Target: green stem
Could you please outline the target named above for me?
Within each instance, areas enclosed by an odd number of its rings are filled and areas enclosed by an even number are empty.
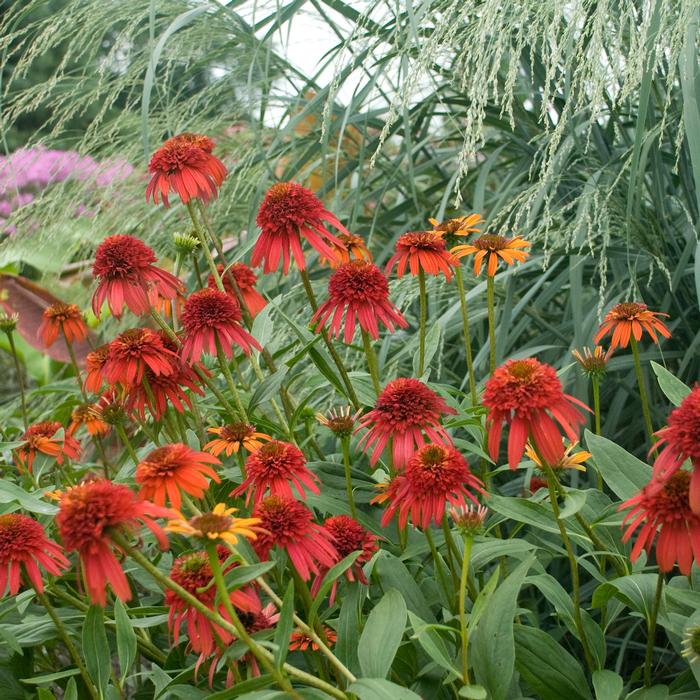
[[[17,380],[20,397],[22,415],[23,419],[24,430],[28,430],[28,416],[27,412],[25,390],[22,370],[13,336],[13,332],[11,331],[6,332],[17,376]]]
[[[450,589],[445,570],[441,561],[436,547],[434,541],[430,527],[426,527],[424,531],[425,536],[429,546],[436,570],[447,600],[450,600]]]
[[[343,437],[341,440],[346,485],[348,501],[352,517],[357,520],[357,512],[353,494],[353,487],[352,483],[350,459],[349,441],[349,437]]]
[[[120,422],[115,424],[116,431],[120,438],[124,446],[127,450],[131,458],[134,463],[134,465],[138,465],[139,460],[133,447],[123,426]]]
[[[640,361],[638,345],[636,340],[632,334],[630,341],[634,362],[636,376],[638,384],[643,415],[647,436],[651,442],[654,442],[653,428],[651,418],[647,394]]]
[[[187,208],[195,230],[199,239],[209,267],[218,290],[225,293],[225,288],[215,262],[212,256],[206,234],[195,211],[192,200],[187,203]]]
[[[77,667],[91,697],[95,700],[99,700],[100,694],[94,685],[78,651],[70,637],[66,628],[45,594],[35,589],[36,595],[38,599],[44,607],[53,622],[73,661]]]
[[[218,362],[224,376],[238,413],[238,418],[246,422],[248,421],[247,414],[239,396],[235,383],[231,374],[229,366],[219,339],[217,334],[215,341],[216,345]]]
[[[600,380],[596,375],[591,378],[594,409],[595,435],[601,436],[601,421],[600,398]],[[598,488],[601,492],[603,489],[603,481],[602,474],[598,469],[597,474],[597,482]]]
[[[651,669],[654,646],[657,620],[660,607],[664,583],[664,574],[659,570],[657,581],[655,596],[650,618],[648,621],[647,642],[646,646],[644,668],[644,684],[648,689],[651,685]]]
[[[494,277],[487,274],[487,298],[488,320],[490,359],[490,375],[493,375],[496,367],[496,350],[495,327],[495,292]]]
[[[367,360],[369,372],[371,377],[373,386],[377,396],[381,393],[381,386],[379,378],[378,363],[377,357],[373,347],[369,334],[364,330],[361,331],[363,341],[364,349]]]
[[[468,659],[468,645],[469,643],[468,630],[466,618],[465,605],[469,568],[473,538],[470,536],[465,536],[464,541],[464,553],[462,562],[459,593],[459,612],[461,636],[461,659],[462,681],[465,686],[470,685]]]
[[[425,370],[425,345],[427,314],[427,300],[425,274],[422,268],[420,266],[418,272],[420,312],[419,323],[419,364],[418,375],[422,377]]]
[[[460,300],[460,305],[464,338],[469,381],[470,392],[473,406],[477,405],[477,395],[475,375],[473,364],[473,360],[467,301],[463,281],[461,266],[457,266],[455,270],[457,284]]]

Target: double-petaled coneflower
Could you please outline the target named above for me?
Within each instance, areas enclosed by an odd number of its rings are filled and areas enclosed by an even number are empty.
[[[96,250],[92,273],[99,283],[93,295],[92,306],[95,315],[99,317],[101,308],[106,300],[113,316],[120,317],[124,306],[137,315],[142,315],[157,307],[161,300],[174,300],[183,290],[183,285],[178,278],[153,264],[157,259],[151,248],[138,239],[127,235],[115,235],[105,238]]]
[[[146,328],[135,328],[124,331],[111,341],[108,354],[102,370],[105,378],[109,384],[120,384],[129,387],[142,383],[146,370],[150,370],[155,375],[171,375],[174,371],[173,365],[174,353],[166,348],[161,336],[153,330]]]
[[[216,456],[225,453],[227,457],[244,449],[251,453],[262,447],[264,443],[273,439],[268,435],[257,431],[254,425],[243,422],[225,424],[219,427],[207,428],[207,432],[218,436],[206,444],[203,449]]]
[[[594,342],[598,342],[606,335],[612,332],[611,351],[618,347],[627,347],[632,336],[637,341],[641,340],[643,332],[647,332],[654,343],[658,343],[658,334],[666,338],[670,338],[671,334],[668,328],[658,317],[669,317],[666,313],[650,311],[645,304],[630,302],[616,304],[607,314],[603,322],[594,337]]]
[[[106,435],[111,430],[110,425],[103,420],[101,413],[100,406],[96,403],[87,403],[78,405],[74,408],[71,414],[71,421],[68,427],[67,433],[73,435],[82,425],[86,428],[90,435],[98,437]]]
[[[79,307],[74,304],[67,304],[58,302],[49,306],[43,311],[42,320],[37,332],[37,338],[41,340],[46,349],[54,344],[60,335],[63,335],[67,343],[84,341],[88,335],[88,330]]]
[[[328,286],[328,298],[318,309],[312,319],[312,324],[317,323],[316,332],[320,332],[330,319],[330,334],[338,338],[343,331],[343,340],[351,344],[357,324],[375,340],[379,338],[379,325],[380,321],[391,333],[397,328],[405,328],[409,325],[398,309],[389,299],[389,288],[385,275],[372,263],[364,261],[352,261],[342,265],[331,275]]]
[[[84,383],[84,390],[94,393],[99,393],[105,380],[104,373],[104,366],[107,361],[109,353],[109,344],[107,343],[100,346],[86,355],[86,360],[85,364],[86,376]]]
[[[320,256],[320,262],[329,264],[331,268],[336,268],[353,260],[372,262],[372,256],[364,241],[361,237],[351,233],[341,233],[337,235],[340,245],[334,245],[334,250],[337,257],[328,259]]]
[[[441,272],[449,282],[452,276],[452,271],[457,262],[456,258],[446,249],[445,242],[440,235],[433,232],[420,231],[405,233],[399,237],[396,243],[394,255],[389,259],[385,268],[385,274],[389,273],[396,264],[397,277],[402,277],[408,268],[411,275],[416,276],[421,271],[428,275],[438,276]]]
[[[63,430],[62,423],[55,421],[43,421],[29,426],[20,438],[22,443],[14,452],[16,460],[19,466],[31,472],[33,468],[33,463],[38,452],[54,458],[58,464],[62,464],[64,456],[76,461],[80,456],[80,445],[69,432],[64,431],[63,435],[58,434]]]
[[[225,291],[229,294],[237,298],[236,293],[229,276],[230,275],[239,291],[245,307],[253,318],[267,305],[267,301],[256,289],[257,276],[249,266],[241,262],[237,262],[226,268],[221,264],[217,264],[217,271],[222,281]],[[207,286],[212,289],[217,289],[216,281],[213,274],[209,274]]]
[[[516,261],[524,262],[528,256],[526,249],[531,244],[520,238],[508,239],[502,236],[493,234],[485,234],[473,240],[469,243],[456,246],[450,250],[457,259],[469,255],[474,255],[474,275],[479,275],[485,260],[486,264],[487,275],[493,277],[496,273],[499,261],[503,261],[508,265],[513,265]]]

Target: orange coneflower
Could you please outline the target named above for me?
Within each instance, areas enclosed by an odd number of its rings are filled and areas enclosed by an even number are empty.
[[[458,259],[470,254],[474,254],[474,274],[479,275],[481,271],[483,262],[487,259],[487,275],[493,277],[496,273],[499,260],[503,260],[508,265],[512,265],[517,261],[524,262],[529,254],[523,249],[529,247],[530,243],[519,237],[508,239],[502,236],[493,234],[486,234],[477,238],[470,243],[456,246],[449,251]]]
[[[254,425],[244,422],[230,423],[220,427],[207,428],[207,432],[219,436],[206,444],[203,449],[218,457],[223,452],[228,456],[238,452],[244,448],[250,452],[257,450],[267,441],[273,440],[268,434],[257,432]]]
[[[58,302],[49,306],[43,311],[42,320],[37,332],[37,338],[41,340],[45,347],[50,347],[62,333],[67,343],[84,341],[88,335],[88,330],[79,307],[74,304],[67,304]]]
[[[307,634],[298,628],[290,634],[289,651],[306,651],[310,649],[316,652],[319,648],[318,644]],[[332,647],[337,640],[337,633],[324,624],[323,629],[324,634],[328,646]]]
[[[102,419],[101,413],[99,405],[95,404],[82,404],[75,407],[71,414],[71,422],[68,427],[68,434],[73,435],[81,426],[85,426],[90,435],[98,437],[106,435],[111,430],[110,425]]]
[[[24,442],[15,451],[15,456],[19,465],[31,472],[37,451],[55,458],[57,463],[61,464],[64,456],[76,461],[80,455],[80,445],[68,431],[61,437],[56,435],[64,428],[59,421],[44,421],[29,426],[20,439]]]
[[[236,291],[231,283],[230,274],[237,287],[246,308],[253,318],[267,305],[267,301],[256,289],[257,276],[249,266],[241,262],[236,262],[227,269],[221,264],[217,264],[217,271],[221,279],[226,292],[236,298]],[[207,286],[212,289],[217,289],[216,281],[213,274],[209,274]]]
[[[333,246],[336,254],[336,258],[326,258],[322,256],[318,259],[321,264],[328,263],[331,268],[336,268],[343,264],[347,263],[353,260],[372,262],[372,256],[364,241],[361,237],[351,233],[340,233],[337,237],[340,243]]]
[[[104,366],[107,360],[109,352],[109,344],[107,343],[100,346],[93,351],[87,354],[85,363],[86,375],[84,386],[85,390],[94,393],[98,393],[102,387],[104,380]]]
[[[240,536],[253,540],[258,536],[260,519],[256,517],[248,518],[239,518],[232,515],[238,510],[234,508],[227,508],[225,504],[219,502],[212,511],[202,513],[187,520],[182,514],[177,514],[176,518],[168,522],[165,528],[168,531],[196,538],[205,543],[212,542],[220,542],[236,545]]]
[[[331,275],[328,285],[329,298],[318,308],[312,319],[312,324],[317,323],[316,332],[320,333],[330,318],[330,335],[340,337],[342,328],[344,343],[351,343],[358,320],[361,328],[375,340],[379,339],[379,325],[380,321],[392,334],[396,328],[405,328],[409,325],[398,309],[389,299],[389,288],[385,275],[372,263],[358,260],[343,264]]]
[[[449,282],[452,276],[452,269],[457,263],[457,259],[446,250],[445,241],[438,235],[433,232],[419,231],[421,232],[407,232],[400,236],[397,241],[394,254],[389,260],[384,271],[387,275],[396,264],[396,272],[398,277],[402,277],[408,267],[411,275],[416,276],[421,271],[426,274],[436,276],[442,273]]]
[[[574,452],[579,442],[574,441],[568,445],[558,461],[549,465],[553,470],[572,469],[580,471],[586,471],[585,462],[593,456],[590,452],[583,450]],[[531,459],[539,469],[543,468],[542,461],[535,448],[529,443],[525,446],[525,453],[529,459]]]
[[[612,331],[611,351],[618,347],[626,347],[629,343],[632,336],[636,341],[640,340],[644,331],[648,333],[654,343],[658,343],[657,333],[666,338],[672,337],[670,331],[658,316],[668,317],[667,313],[650,311],[645,304],[633,302],[616,304],[607,314],[603,322],[594,337],[595,343]]]
[[[483,505],[475,505],[470,503],[462,506],[449,508],[449,514],[459,532],[464,536],[473,536],[482,532],[486,518],[489,510]]]
[[[448,245],[456,241],[454,238],[467,236],[480,232],[480,227],[484,222],[480,214],[473,213],[467,216],[457,217],[445,220],[441,222],[433,218],[429,218],[429,222],[433,225],[433,232],[441,237]]]
[[[179,510],[181,503],[181,492],[198,499],[202,499],[209,484],[208,478],[219,484],[220,478],[211,466],[220,464],[219,460],[208,453],[196,451],[181,442],[159,447],[151,451],[137,466],[135,476],[136,483],[141,485],[140,496],[159,505],[165,505],[168,500],[173,507]]]

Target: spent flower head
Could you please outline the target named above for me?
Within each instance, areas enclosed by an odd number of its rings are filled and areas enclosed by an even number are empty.
[[[315,415],[317,421],[332,432],[338,437],[342,439],[349,438],[352,434],[355,428],[356,422],[360,414],[360,410],[354,413],[349,405],[347,406],[331,408],[326,414],[318,413]]]
[[[571,353],[579,364],[584,374],[590,378],[599,378],[605,375],[607,371],[607,365],[613,353],[612,347],[606,351],[600,346],[596,346],[592,352],[588,347],[582,348],[582,352],[575,348]]]

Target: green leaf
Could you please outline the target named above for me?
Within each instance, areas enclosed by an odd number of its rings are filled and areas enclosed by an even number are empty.
[[[361,700],[421,700],[420,696],[408,689],[402,687],[384,679],[366,678],[362,678],[357,680],[348,687],[348,691],[354,694]]]
[[[651,467],[638,459],[616,444],[605,438],[586,430],[585,435],[586,444],[593,457],[595,463],[605,482],[620,500],[627,500],[640,491],[651,479],[652,471]]]
[[[361,552],[357,551],[350,554],[331,568],[325,575],[309,611],[308,617],[309,625],[313,624],[321,604],[326,600],[326,595],[331,588],[333,584],[346,570],[350,568],[357,558],[360,556]]]
[[[467,698],[471,700],[487,700],[488,695],[486,690],[483,686],[477,685],[470,685],[468,686],[463,686],[458,693],[459,697]]]
[[[64,693],[63,700],[78,700],[77,685],[74,678],[70,678],[66,686]]]
[[[591,700],[586,677],[578,661],[572,656],[547,633],[537,628],[516,625],[514,632],[516,651],[516,665],[519,672],[535,693],[543,700],[560,700],[565,697],[569,700]]]
[[[259,382],[250,398],[248,406],[248,412],[252,412],[254,408],[279,394],[279,390],[289,370],[286,365],[281,365],[274,373],[266,377],[263,381]]]
[[[669,688],[665,685],[655,685],[649,688],[641,688],[632,692],[627,696],[626,700],[666,700],[669,696]]]
[[[430,608],[427,604],[423,593],[414,578],[400,559],[385,550],[381,550],[376,558],[374,570],[379,578],[383,589],[396,588],[402,595],[406,603],[407,608],[424,620],[434,622],[435,618]]]
[[[117,649],[122,682],[125,679],[132,665],[136,658],[137,650],[137,639],[127,611],[120,599],[116,597],[114,605],[114,617],[116,628],[116,633]]]
[[[359,640],[360,612],[361,600],[363,596],[363,587],[359,585],[353,585],[343,597],[339,615],[337,630],[337,641],[334,650],[337,657],[355,674],[359,674],[359,662],[357,658],[357,651]]]
[[[244,566],[237,566],[233,568],[225,574],[225,580],[227,589],[232,589],[239,588],[245,584],[261,576],[276,566],[274,561],[268,561]]]
[[[33,677],[20,679],[20,682],[32,685],[38,685],[51,683],[64,678],[74,676],[79,673],[79,669],[75,668],[71,668],[65,670]]]
[[[638,573],[617,578],[602,584],[595,590],[592,600],[593,607],[602,607],[613,597],[617,598],[631,609],[650,619],[655,597],[658,575],[650,573]]]
[[[477,627],[478,623],[486,609],[489,602],[495,590],[500,578],[500,567],[494,567],[493,572],[485,585],[481,588],[473,605],[469,618],[469,632],[473,631]]]
[[[568,489],[565,500],[560,512],[560,518],[565,519],[574,515],[580,511],[585,504],[587,497],[587,491],[585,491],[574,489]]]
[[[445,670],[458,676],[460,675],[460,671],[455,666],[452,660],[454,657],[454,651],[450,651],[439,632],[434,625],[429,625],[409,611],[408,614],[411,626],[414,632],[413,639],[417,639],[429,657]]]
[[[492,700],[505,700],[510,686],[515,664],[515,647],[513,629],[513,619],[516,612],[518,594],[528,571],[534,560],[534,556],[530,556],[527,560],[520,564],[500,585],[492,596],[472,637],[472,657],[477,681],[487,689]]]
[[[22,506],[27,511],[40,514],[55,515],[58,511],[58,507],[53,504],[42,500],[38,497],[29,493],[17,485],[5,479],[0,479],[0,503],[11,503],[15,502]]]
[[[290,580],[284,596],[274,637],[274,642],[277,647],[274,653],[274,662],[277,669],[281,668],[285,661],[287,656],[289,645],[289,641],[294,622],[293,618],[294,612],[294,581]]]
[[[91,605],[86,615],[82,635],[83,652],[88,673],[98,689],[104,694],[106,690],[110,676],[111,664],[110,652],[105,628],[102,608],[97,605]]]
[[[363,675],[372,678],[383,678],[388,674],[404,633],[407,617],[407,607],[403,597],[397,589],[389,589],[373,609],[367,619],[360,640],[358,650],[358,658]]]
[[[595,691],[596,700],[619,700],[621,694],[624,686],[624,681],[618,674],[610,670],[597,670],[593,672],[592,677],[593,686]]]
[[[685,397],[690,393],[691,389],[684,383],[661,365],[651,360],[651,365],[653,370],[656,375],[659,386],[664,394],[675,406],[679,406]]]

